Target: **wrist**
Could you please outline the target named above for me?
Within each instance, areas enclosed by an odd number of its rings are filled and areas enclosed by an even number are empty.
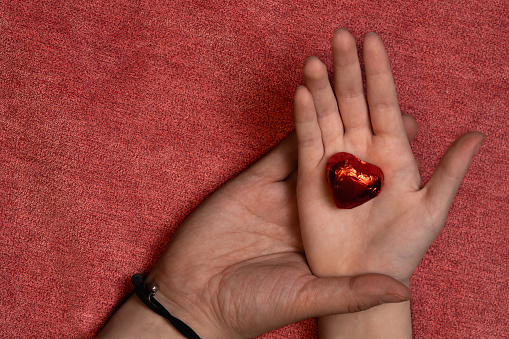
[[[117,311],[99,334],[97,338],[166,338],[185,339],[185,337],[174,328],[169,321],[157,314],[146,306],[136,295],[132,295]]]
[[[358,338],[372,338],[376,339],[393,338],[400,338],[404,339],[412,337],[410,301],[406,301],[399,303],[383,304],[364,311],[353,313],[336,315],[319,318],[318,323],[319,337],[323,339]]]
[[[217,317],[214,316],[210,302],[204,304],[203,296],[196,296],[200,293],[193,293],[191,288],[183,293],[178,293],[181,288],[186,288],[185,286],[180,286],[175,281],[175,286],[179,286],[179,288],[173,288],[174,283],[172,278],[165,275],[156,268],[147,276],[146,283],[155,285],[158,289],[154,297],[171,315],[184,323],[193,330],[196,334],[202,338],[219,338],[232,337],[231,334],[225,333],[218,323]]]

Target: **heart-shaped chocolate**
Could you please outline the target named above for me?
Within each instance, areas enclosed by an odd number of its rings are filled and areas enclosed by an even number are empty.
[[[380,193],[383,183],[384,178],[382,170],[375,165],[363,161],[350,153],[340,152],[330,157],[326,166],[327,180],[332,197],[337,208],[342,209],[350,209],[360,205],[374,198]]]

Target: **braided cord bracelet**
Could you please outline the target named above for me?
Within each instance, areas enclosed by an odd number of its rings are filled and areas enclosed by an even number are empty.
[[[184,336],[189,339],[201,339],[190,327],[180,320],[169,313],[154,297],[157,290],[157,286],[153,286],[149,292],[145,286],[144,279],[141,274],[136,274],[132,276],[131,281],[135,288],[135,292],[142,302],[143,302],[151,309],[158,314],[165,318],[169,320],[172,325]]]

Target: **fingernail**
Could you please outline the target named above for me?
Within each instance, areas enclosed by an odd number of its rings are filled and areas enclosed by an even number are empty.
[[[474,153],[475,155],[477,153],[482,145],[482,142],[477,145],[475,150]]]
[[[384,296],[380,299],[379,304],[394,303],[396,303],[410,300],[410,298],[403,297],[398,295],[388,295]]]
[[[481,133],[477,132],[482,135],[482,138],[478,145],[477,145],[475,149],[475,153],[474,154],[478,152],[480,148],[483,144],[485,139],[485,135],[482,133]]]
[[[483,144],[484,140],[484,136],[483,139],[476,147],[475,152],[476,153],[477,153]]]

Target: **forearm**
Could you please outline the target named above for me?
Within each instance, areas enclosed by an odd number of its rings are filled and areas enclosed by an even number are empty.
[[[337,315],[319,318],[318,325],[320,339],[361,338],[367,338],[380,339],[387,338],[392,339],[396,338],[400,339],[412,338],[412,332],[410,305],[410,301],[393,304],[384,304],[361,312]]]
[[[150,309],[134,294],[127,300],[113,316],[106,325],[97,338],[172,338],[179,339],[185,337],[176,330],[167,319],[160,316]]]

